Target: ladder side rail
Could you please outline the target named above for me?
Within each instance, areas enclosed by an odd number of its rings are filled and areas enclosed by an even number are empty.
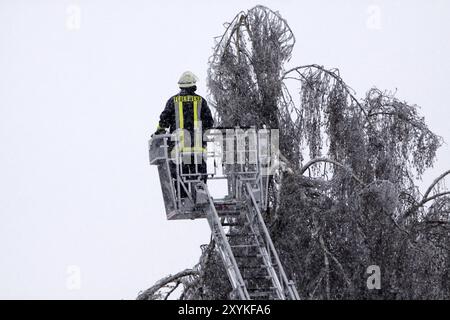
[[[282,300],[286,300],[282,283],[281,283],[277,274],[273,266],[269,251],[264,244],[261,244],[257,236],[256,241],[260,252],[263,258],[265,266],[268,271],[270,278],[275,289],[277,294],[278,298]],[[256,226],[257,230],[255,230],[254,221],[255,220],[250,218],[252,217],[247,214],[246,216],[251,232],[256,235],[261,236],[261,234],[259,230],[259,226]],[[263,241],[264,242],[268,243],[267,241]]]
[[[209,215],[208,215],[211,220],[210,225],[216,233],[217,238],[216,240],[223,251],[223,254],[227,257],[225,258],[230,260],[232,269],[234,274],[235,275],[231,275],[236,278],[236,282],[237,287],[232,289],[237,289],[241,299],[246,300],[250,300],[245,283],[241,274],[235,258],[224,231],[217,212],[215,208],[214,203],[207,187],[206,184],[202,183],[203,187],[207,194],[210,206]]]
[[[260,149],[261,145],[260,143],[259,134],[257,134],[256,137],[256,155],[258,172],[257,175],[257,181],[259,185],[260,193],[259,191],[260,203],[263,209],[264,207],[265,209],[264,202],[264,193],[262,177],[262,167]]]
[[[295,300],[300,300],[300,296],[299,295],[296,287],[294,282],[292,280],[290,281],[289,282],[289,287],[293,294],[295,298]]]
[[[258,221],[262,229],[265,238],[268,244],[280,272],[283,284],[287,287],[291,299],[296,300],[296,296],[292,289],[292,286],[289,285],[290,282],[287,277],[276,250],[272,241],[268,230],[263,219],[257,203],[253,195],[250,183],[246,184],[247,191],[250,197],[254,207]]]
[[[272,282],[274,286],[276,289],[276,291],[278,298],[282,300],[286,300],[285,291],[282,284],[279,279],[280,279],[275,270],[273,266],[271,261],[272,261],[269,255],[269,251],[265,247],[261,247],[260,249],[265,261],[268,268]]]
[[[245,294],[240,286],[239,281],[233,269],[234,267],[231,260],[227,254],[225,253],[225,249],[223,248],[221,243],[218,238],[219,237],[216,225],[215,225],[213,220],[209,217],[206,218],[209,224],[213,234],[213,238],[214,238],[218,247],[218,250],[224,264],[228,277],[233,289],[233,291],[237,291],[240,298],[245,300]]]
[[[257,156],[259,175],[259,179],[261,194],[261,206],[262,210],[266,210],[268,206],[268,194],[270,175],[270,171],[267,167],[268,165],[270,169],[270,153],[268,141],[269,133],[268,135],[268,130],[265,128],[257,133]],[[267,138],[263,139],[264,134]]]

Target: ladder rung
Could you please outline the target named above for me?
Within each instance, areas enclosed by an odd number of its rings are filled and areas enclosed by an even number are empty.
[[[272,279],[268,274],[264,273],[259,273],[255,275],[254,273],[252,274],[251,272],[250,274],[242,273],[242,278],[243,276],[244,280],[252,280],[259,281],[268,280],[272,280]]]
[[[250,234],[234,233],[229,233],[227,234],[226,235],[226,236],[231,237],[256,237],[258,236],[254,234]]]
[[[260,254],[252,254],[250,255],[234,255],[235,258],[259,258],[263,256]]]
[[[243,277],[247,279],[254,278],[271,278],[268,272],[266,272],[265,268],[259,268],[247,269],[241,268],[242,273]],[[248,271],[248,273],[245,273],[245,271]]]
[[[244,279],[244,281],[246,284],[247,288],[257,287],[261,289],[266,289],[272,286],[273,284],[271,279],[258,279],[253,278],[249,279]],[[252,289],[249,290],[252,291]]]
[[[266,269],[268,268],[264,265],[261,265],[257,266],[243,266],[242,269],[244,270],[248,269],[249,270],[258,269],[263,270],[261,269]]]
[[[277,297],[277,296],[275,292],[255,292],[253,293],[249,293],[250,297],[267,297],[265,296],[272,297]]]
[[[263,276],[264,275],[260,275],[256,276],[252,275],[252,276],[245,279],[249,281],[254,280],[270,280],[272,279],[271,276],[267,275]]]
[[[250,291],[259,292],[259,290],[262,290],[262,292],[270,292],[275,293],[271,291],[277,290],[276,289],[275,287],[271,287],[257,288],[252,288],[247,287],[247,290]]]
[[[222,226],[240,226],[244,224],[241,223],[222,223]]]
[[[255,266],[244,266],[240,268],[244,270],[248,269],[250,273],[250,270],[254,270],[256,269],[263,270],[267,270],[267,269],[272,267],[275,265],[273,264],[270,266],[263,265]]]
[[[240,245],[231,245],[232,248],[259,248],[259,246],[257,245],[252,245],[242,244]]]
[[[241,214],[239,210],[222,210],[218,209],[217,212],[220,215],[235,215],[239,216]]]

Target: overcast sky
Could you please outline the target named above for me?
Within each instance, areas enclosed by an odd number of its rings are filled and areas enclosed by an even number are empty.
[[[215,36],[222,35],[224,22],[230,21],[238,11],[248,9],[260,3],[280,12],[288,21],[297,39],[289,67],[313,63],[340,68],[342,78],[362,97],[371,86],[396,91],[399,98],[422,106],[421,112],[433,131],[450,141],[448,96],[449,92],[450,52],[449,41],[450,1],[433,1],[203,1],[23,0],[0,0],[0,298],[115,299],[131,299],[165,275],[193,266],[200,256],[200,245],[209,242],[210,233],[206,221],[166,221],[156,168],[148,166],[147,141],[156,126],[166,99],[177,92],[176,82],[183,71],[192,70],[200,77],[199,93],[206,96],[205,82],[208,58],[211,54]],[[450,167],[450,150],[447,144],[439,152],[436,167],[425,174],[424,185],[440,172]]]

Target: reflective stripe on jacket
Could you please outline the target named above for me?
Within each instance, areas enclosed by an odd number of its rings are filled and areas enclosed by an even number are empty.
[[[164,110],[161,114],[157,132],[160,132],[168,128],[171,133],[178,129],[182,129],[187,130],[190,134],[191,140],[195,140],[185,146],[188,148],[192,146],[197,147],[203,147],[207,144],[202,141],[201,133],[212,128],[214,124],[214,121],[210,110],[205,99],[195,93],[194,87],[180,90],[180,93],[170,98],[167,102]]]

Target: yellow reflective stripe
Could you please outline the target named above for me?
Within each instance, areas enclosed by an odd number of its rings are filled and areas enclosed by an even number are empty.
[[[179,124],[180,144],[182,149],[184,149],[185,142],[184,141],[184,121],[183,106],[183,102],[180,100],[178,104],[179,118]]]
[[[193,108],[194,128],[194,142],[195,148],[201,148],[201,137],[199,137],[199,128],[200,130],[198,115],[198,101],[200,100],[194,100],[193,103]]]
[[[193,103],[193,108],[194,124],[194,128],[197,128],[198,126],[198,112],[197,114],[198,108],[198,102],[196,99]]]
[[[179,101],[179,106],[178,104],[179,112],[179,127],[180,129],[184,129],[184,123],[183,106],[183,102],[181,101]]]

